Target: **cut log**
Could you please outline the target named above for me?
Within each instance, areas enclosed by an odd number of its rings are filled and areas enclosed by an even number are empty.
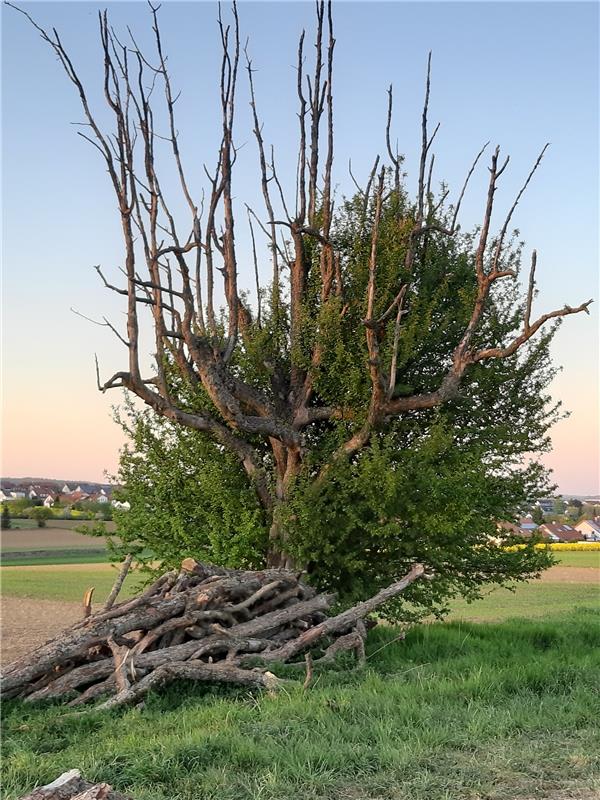
[[[105,783],[93,784],[81,778],[80,770],[74,769],[63,774],[51,783],[36,789],[29,794],[21,798],[21,800],[129,800],[126,796],[114,791],[111,786]]]
[[[319,593],[300,581],[300,576],[286,570],[247,571],[223,569],[186,559],[180,572],[167,572],[137,597],[93,613],[52,640],[5,668],[0,685],[5,697],[20,697],[31,703],[43,699],[56,699],[78,706],[104,696],[103,709],[139,701],[148,691],[178,678],[272,689],[280,683],[267,669],[272,662],[294,662],[298,655],[308,654],[307,664],[313,664],[312,649],[319,648],[313,663],[332,660],[340,651],[355,651],[359,663],[364,661],[367,615],[400,593],[426,572],[421,564],[414,565],[408,574],[373,597],[337,615],[327,616],[336,599],[333,594]]]

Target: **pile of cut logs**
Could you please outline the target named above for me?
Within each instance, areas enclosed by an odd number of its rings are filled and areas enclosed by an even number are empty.
[[[177,678],[275,689],[280,681],[269,670],[269,665],[278,662],[305,664],[307,685],[312,675],[312,653],[316,646],[321,652],[319,660],[331,660],[339,651],[354,650],[361,661],[364,657],[367,616],[425,574],[424,566],[417,564],[401,579],[372,597],[335,616],[327,615],[336,600],[333,594],[320,593],[300,580],[300,575],[284,570],[247,571],[222,569],[186,559],[179,570],[166,573],[137,597],[91,613],[57,637],[5,668],[1,682],[3,698],[19,697],[29,701],[59,698],[74,707],[102,697],[101,709],[139,702],[148,691]]]

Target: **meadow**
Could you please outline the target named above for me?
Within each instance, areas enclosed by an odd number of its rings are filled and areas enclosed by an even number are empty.
[[[513,592],[497,590],[471,605],[455,601],[449,622],[420,625],[405,634],[394,626],[381,626],[369,634],[366,667],[356,670],[352,656],[345,656],[332,667],[316,669],[312,685],[305,691],[297,674],[282,666],[276,672],[290,680],[276,695],[179,683],[149,697],[143,706],[107,713],[93,710],[71,716],[59,705],[5,701],[2,779],[5,800],[10,800],[76,766],[90,780],[106,781],[139,800],[432,800],[596,800],[600,795],[600,691],[600,597],[598,552],[563,552],[557,555],[558,566],[540,581],[518,585]],[[109,564],[6,566],[1,571],[3,596],[35,599],[41,606],[50,596],[70,606],[89,585],[95,585],[98,601],[108,591],[116,573]],[[126,593],[134,590],[131,577]]]

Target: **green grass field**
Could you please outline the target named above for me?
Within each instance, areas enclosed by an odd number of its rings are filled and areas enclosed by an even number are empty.
[[[513,618],[540,619],[568,612],[576,606],[586,606],[600,608],[600,583],[545,583],[534,582],[518,585],[513,592],[507,589],[495,589],[483,598],[470,604],[462,600],[455,600],[451,603],[452,609],[448,619],[452,621],[461,620],[476,622],[499,622]]]
[[[519,798],[575,798],[591,800],[599,788],[600,746],[599,726],[600,626],[597,611],[578,610],[549,621],[516,621],[499,624],[447,623],[421,626],[410,631],[404,642],[393,641],[399,632],[391,627],[378,629],[369,636],[367,669],[350,671],[351,657],[332,670],[317,672],[313,686],[305,692],[297,679],[274,696],[230,689],[211,689],[179,684],[149,698],[143,708],[69,716],[58,706],[33,707],[5,701],[2,779],[5,800],[11,800],[76,765],[89,780],[106,781],[139,800],[490,800],[515,800]]]
[[[2,565],[7,567],[22,566],[41,566],[52,565],[102,563],[109,564],[109,553],[105,550],[98,552],[66,549],[64,550],[54,550],[51,554],[47,551],[42,551],[42,555],[38,555],[34,552],[26,555],[20,552],[11,552],[3,554]]]
[[[5,800],[12,800],[76,765],[88,779],[107,782],[138,800],[493,800],[596,800],[600,795],[600,582],[594,579],[598,553],[560,552],[561,582],[536,582],[518,585],[514,593],[499,588],[471,605],[456,600],[449,622],[417,626],[398,642],[399,629],[382,625],[369,634],[367,668],[355,670],[352,656],[345,656],[332,668],[317,670],[312,686],[304,692],[296,671],[283,667],[275,671],[291,680],[277,695],[180,683],[148,697],[144,707],[66,716],[64,706],[4,701],[1,777]],[[38,564],[34,567],[3,566],[0,573],[3,595],[80,601],[84,590],[93,584],[98,602],[109,592],[116,570],[108,564]],[[124,597],[135,592],[135,575],[127,579]],[[569,568],[579,582],[570,581]]]
[[[38,526],[36,521],[28,519],[23,519],[11,518],[11,525],[10,529],[15,530],[29,530],[37,528]]]
[[[57,558],[52,554],[45,563],[41,560],[23,560],[28,566],[18,566],[12,562],[6,562],[0,570],[0,592],[6,596],[73,601],[80,601],[85,590],[93,584],[96,588],[96,596],[98,600],[109,592],[115,577],[115,567],[105,562],[106,558],[99,555],[97,563],[91,563],[88,556],[84,562],[78,560],[86,555]],[[576,605],[600,605],[600,572],[595,580],[593,573],[588,583],[551,583],[535,581],[516,585],[514,592],[507,589],[496,589],[490,592],[482,599],[470,604],[460,600],[453,601],[451,619],[463,619],[473,621],[501,621],[514,617],[538,618],[569,611]],[[599,552],[574,552],[560,553],[560,566],[591,568],[600,566],[596,561]],[[134,572],[127,580],[123,592],[124,596],[133,593],[139,582]]]
[[[553,554],[557,563],[564,566],[593,567],[600,570],[600,550],[588,551],[554,551]]]
[[[4,596],[73,601],[81,601],[84,593],[89,586],[96,586],[95,599],[98,603],[108,595],[116,577],[117,568],[109,563],[87,563],[80,564],[76,563],[27,566],[3,566],[0,570],[0,593]],[[134,593],[140,579],[135,575],[128,577],[122,591],[124,597]]]

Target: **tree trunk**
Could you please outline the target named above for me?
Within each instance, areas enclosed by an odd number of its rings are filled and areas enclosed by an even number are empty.
[[[286,545],[286,535],[284,530],[278,521],[273,519],[270,529],[269,536],[269,548],[267,554],[267,567],[277,569],[301,570],[303,568],[298,566],[292,556],[287,553],[285,549]]]
[[[278,512],[288,501],[292,484],[295,478],[299,475],[301,467],[301,457],[297,449],[283,448],[280,443],[271,441],[275,463],[275,471],[276,501],[271,511],[272,516],[269,534],[269,546],[267,554],[267,566],[271,568],[284,569],[299,571],[303,569],[303,565],[297,564],[294,559],[287,551],[288,536],[278,517]]]

